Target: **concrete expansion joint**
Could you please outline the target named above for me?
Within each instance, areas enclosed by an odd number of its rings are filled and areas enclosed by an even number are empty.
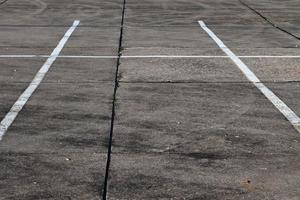
[[[256,10],[256,9],[252,7],[248,4],[243,1],[244,0],[239,0],[240,3],[252,11],[268,23],[275,28],[285,33],[298,40],[299,41],[300,41],[300,37],[299,37],[296,35],[282,28],[273,22],[265,16],[260,12]],[[298,47],[298,45],[295,46]]]
[[[109,135],[108,149],[107,153],[107,157],[105,173],[104,181],[103,186],[102,191],[102,199],[105,200],[107,199],[107,192],[108,184],[109,174],[111,159],[112,146],[113,138],[114,123],[116,111],[116,105],[117,97],[116,99],[117,91],[117,90],[119,86],[119,68],[122,54],[123,46],[122,48],[123,35],[123,31],[125,14],[125,10],[126,0],[123,0],[122,17],[122,18],[120,26],[120,34],[119,41],[118,54],[116,67],[115,76],[115,82],[113,94],[112,108],[111,119],[111,123]]]

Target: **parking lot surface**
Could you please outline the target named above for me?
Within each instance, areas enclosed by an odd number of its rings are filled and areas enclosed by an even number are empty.
[[[106,200],[179,199],[220,200],[300,200],[300,78],[300,2],[296,0],[199,0],[33,0],[0,0],[0,200],[7,200]]]

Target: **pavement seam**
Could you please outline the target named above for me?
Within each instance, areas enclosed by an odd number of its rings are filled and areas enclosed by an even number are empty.
[[[118,77],[120,62],[121,61],[123,46],[122,48],[123,36],[124,23],[126,4],[126,0],[123,0],[122,17],[120,27],[120,33],[118,50],[118,54],[116,70],[115,75],[115,81],[113,97],[112,106],[111,120],[111,124],[109,136],[109,141],[107,154],[107,158],[105,174],[102,192],[102,199],[105,200],[107,199],[107,191],[109,175],[110,164],[111,160],[112,144],[113,134],[114,124],[116,109],[116,103],[117,97],[116,99],[117,90],[119,86],[119,82]]]
[[[244,62],[237,57],[223,42],[217,35],[207,27],[204,21],[198,21],[200,26],[215,42],[220,48],[223,52],[227,54],[233,62],[241,71],[246,77],[249,81],[253,83],[257,88],[285,117],[291,124],[295,126],[296,130],[299,132],[298,126],[300,126],[300,119],[296,113],[291,109],[272,91],[262,83],[259,79]]]
[[[252,11],[259,16],[264,20],[270,24],[270,25],[279,30],[282,32],[283,32],[298,40],[299,41],[300,41],[300,37],[299,37],[296,35],[278,26],[273,22],[261,13],[252,7],[248,4],[241,0],[239,0],[240,3]]]

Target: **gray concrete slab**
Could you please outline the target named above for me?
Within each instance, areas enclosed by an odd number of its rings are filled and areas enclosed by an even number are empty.
[[[299,56],[300,54],[300,49],[298,48],[279,48],[281,47],[275,48],[272,47],[268,48],[249,48],[246,47],[242,48],[234,48],[234,53],[239,56]],[[245,61],[245,60],[243,57],[243,61]]]
[[[0,83],[4,84],[5,83],[9,84],[16,83],[30,83],[35,75],[38,71],[45,61],[45,58],[0,58]]]
[[[44,26],[36,27],[13,27],[15,26],[7,27],[7,26],[0,29],[0,45],[1,49],[0,54],[5,55],[22,55],[26,54],[41,55],[50,55],[51,53],[68,29],[68,27],[42,27]],[[92,28],[82,27],[78,27],[74,32],[65,46],[61,55],[65,54],[72,55],[78,55],[78,51],[82,55],[93,55],[91,54],[101,55],[105,54],[114,55],[117,53],[119,34],[119,27]],[[69,22],[68,26],[72,26],[73,20]]]
[[[242,58],[242,59],[253,71],[260,79],[261,81],[266,82],[281,82],[300,81],[300,68],[299,64],[300,58]]]
[[[0,115],[1,121],[6,114],[7,114],[14,103],[18,98],[23,91],[27,88],[28,84],[24,83],[7,83],[3,82],[1,83],[0,92]]]
[[[122,5],[122,1],[118,0],[101,1],[91,0],[86,1],[78,0],[74,1],[42,0],[44,1],[37,0],[33,1],[29,0],[11,0],[1,5],[0,25],[30,25],[34,26],[38,25],[43,26],[67,26],[72,21],[78,19],[82,20],[82,25],[91,26],[119,26],[121,19]]]
[[[259,48],[296,48],[300,43],[299,41],[283,32],[279,31],[273,27],[268,26],[262,27],[247,27],[249,26],[243,27],[244,26],[236,27],[216,27],[210,26],[210,28],[227,46],[233,50],[236,48],[252,48],[250,49]]]
[[[267,83],[265,84],[274,91],[286,104],[290,106],[291,109],[293,109],[293,111],[299,115],[300,115],[300,106],[299,101],[300,95],[299,91],[300,86],[300,82],[298,81],[292,82],[294,81],[290,82],[272,83]]]
[[[0,173],[0,189],[1,195],[0,199],[10,200],[21,199],[25,200],[48,199],[84,199],[99,200],[100,195],[104,176],[106,154],[87,153],[67,154],[62,153],[54,154],[27,154],[22,152],[14,153],[10,152],[8,153],[0,152],[0,159],[1,168]]]
[[[95,86],[101,87],[102,84],[106,85],[108,84],[103,82],[113,83],[115,77],[116,65],[116,59],[99,59],[91,58],[93,59],[83,58],[58,58],[51,68],[49,72],[43,82],[46,83],[94,83]],[[108,92],[107,96],[112,95],[111,91],[108,90],[104,92]]]
[[[123,83],[119,89],[118,98],[113,151],[116,152],[186,152],[203,152],[211,150],[223,152],[229,151],[229,154],[241,152],[254,151],[260,152],[262,151],[271,153],[281,151],[280,145],[284,149],[289,146],[291,141],[300,136],[288,121],[281,114],[252,84],[224,83],[175,84],[147,83],[130,84]],[[225,142],[225,137],[231,137],[234,141],[235,135],[238,142],[234,144]]]
[[[179,52],[185,55],[192,55],[199,54],[199,52],[204,52],[208,47],[208,49],[212,48],[214,52],[215,51],[219,52],[219,55],[223,55],[221,50],[215,45],[214,41],[208,39],[207,34],[202,31],[200,27],[145,27],[141,28],[135,27],[127,27],[124,32],[124,50],[123,52],[125,56],[128,50],[135,51],[133,52],[145,51],[151,55],[156,55],[160,52],[166,52],[169,56],[170,52]]]
[[[1,83],[0,92],[0,115],[1,119],[3,118],[23,91],[27,88],[29,83],[31,82],[33,78],[44,62],[44,59],[40,58],[28,59],[29,58],[24,59],[24,58],[20,59],[20,58],[16,59],[12,58],[0,58],[0,85]]]
[[[229,58],[125,58],[121,61],[119,77],[121,82],[190,82],[249,82],[243,75],[240,71],[232,62]]]
[[[199,56],[197,55],[203,56],[201,55],[208,56],[225,56],[225,54],[220,49],[215,46],[207,47],[195,48],[183,47],[185,48],[177,47],[161,47],[157,46],[149,47],[136,47],[133,46],[129,47],[125,47],[122,53],[122,55],[127,56],[143,56],[156,55],[185,56]]]
[[[100,28],[90,27],[78,27],[76,31],[72,35],[62,51],[61,55],[107,55],[111,56],[112,55],[117,55],[118,48],[119,34],[119,27],[104,27]]]
[[[296,200],[299,196],[299,190],[294,186],[299,184],[299,169],[299,158],[289,151],[283,154],[266,155],[259,155],[256,159],[245,156],[240,156],[230,155],[229,157],[219,154],[210,154],[203,153],[187,155],[177,154],[113,154],[113,159],[119,161],[112,163],[111,175],[112,179],[109,184],[109,199],[210,199],[220,200],[227,199],[245,199],[249,200],[258,199],[291,199]]]
[[[193,1],[190,5],[185,2],[177,6],[181,8],[171,7],[177,4],[170,3],[165,5],[155,4],[151,5],[155,7],[158,6],[158,9],[152,8],[154,9],[144,8],[150,6],[146,5],[142,8],[135,8],[135,6],[140,4],[134,4],[128,5],[126,12],[126,25],[135,27],[164,26],[168,27],[171,26],[183,26],[187,27],[198,26],[197,21],[200,20],[205,20],[209,25],[228,26],[247,25],[258,26],[266,24],[264,20],[259,17],[254,15],[252,12],[245,8],[236,7],[234,8],[220,7],[222,8],[216,8],[216,5],[212,6],[208,6],[204,5],[201,2],[197,2]],[[198,7],[192,7],[193,2],[194,3],[202,4],[202,5]]]
[[[180,84],[141,83],[129,84],[122,83],[118,94],[117,113],[114,132],[111,177],[109,183],[109,199],[243,199],[296,199],[300,191],[294,186],[300,183],[296,175],[300,173],[297,168],[299,160],[299,134],[255,87],[250,84],[224,83]]]
[[[0,148],[2,152],[12,152],[45,153],[86,151],[99,152],[106,152],[108,136],[110,125],[111,103],[113,83],[102,83],[98,84],[84,83],[57,84],[47,83],[43,83],[27,103],[13,124],[10,128],[1,142]]]
[[[299,10],[300,6],[298,2],[294,0],[290,1],[278,1],[274,2],[266,1],[253,1],[243,0],[243,2],[254,10],[259,13],[278,27],[279,27],[299,37],[300,35],[299,27],[300,21],[300,17]]]
[[[34,53],[50,55],[53,50],[64,35],[68,28],[64,27],[2,27],[0,31],[0,46],[2,50],[0,52],[5,55],[9,53],[9,54],[36,54]],[[74,21],[70,21],[69,25],[70,27]],[[17,49],[16,53],[13,51]]]
[[[122,58],[118,76],[119,83],[115,102],[113,102],[115,72],[117,64],[116,59],[75,58],[58,58],[37,90],[29,100],[0,143],[0,199],[101,199],[105,170],[109,168],[108,199],[251,199],[297,200],[300,195],[299,188],[299,134],[283,116],[253,85],[248,82],[229,58]],[[203,20],[236,55],[300,55],[298,40],[272,26],[264,19],[236,0],[195,1],[191,0],[127,0],[126,4],[121,51],[122,55],[224,55],[217,45],[197,24],[197,20]],[[77,19],[81,21],[60,55],[87,55],[114,56],[118,55],[123,0],[75,0],[71,1],[49,0],[10,0],[2,4],[0,0],[0,54],[50,54],[73,21]],[[241,58],[271,90],[300,116],[299,98],[298,59],[259,59]],[[5,115],[45,59],[0,59],[0,118]],[[277,24],[296,35],[299,31],[298,1],[255,1],[246,1]],[[109,137],[113,103],[116,107],[110,169],[106,164]]]

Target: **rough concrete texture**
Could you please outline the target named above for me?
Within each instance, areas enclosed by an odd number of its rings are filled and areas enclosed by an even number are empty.
[[[75,19],[81,22],[59,55],[72,57],[58,57],[41,83],[0,142],[0,200],[98,200],[102,199],[121,200],[161,199],[233,200],[300,200],[300,134],[258,89],[248,80],[228,57],[184,58],[180,56],[226,56],[223,52],[198,24],[198,20],[203,20],[212,31],[238,56],[259,56],[254,58],[241,58],[263,83],[290,107],[296,114],[300,116],[299,91],[300,71],[299,58],[268,58],[260,56],[300,56],[300,13],[300,3],[296,0],[271,1],[265,0],[126,0],[125,5],[123,0],[0,0],[0,55],[38,55],[31,58],[0,58],[0,121],[26,88],[47,58],[39,55],[49,56]],[[175,58],[165,57],[152,57],[118,58],[118,55],[129,56],[179,56]],[[77,57],[75,56],[115,56],[113,58]]]

